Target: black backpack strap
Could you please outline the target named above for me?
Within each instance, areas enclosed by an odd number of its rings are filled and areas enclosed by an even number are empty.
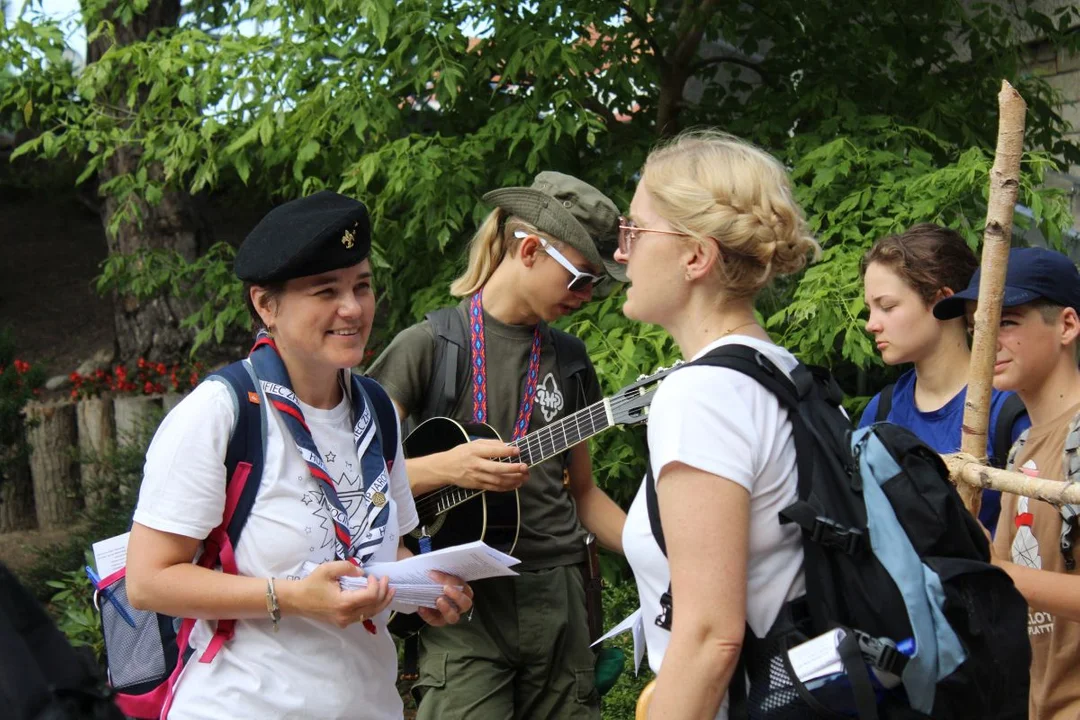
[[[467,364],[468,332],[458,307],[446,307],[427,313],[426,318],[432,327],[434,338],[434,356],[426,403],[419,421],[449,415],[459,396],[459,368]]]
[[[893,397],[895,388],[895,384],[887,384],[881,391],[879,395],[879,401],[874,421],[877,422],[886,422],[893,403]]]
[[[358,375],[361,390],[364,394],[365,400],[374,410],[376,426],[376,435],[379,440],[385,462],[388,469],[392,467],[396,456],[399,431],[399,422],[396,409],[386,391],[373,379]]]
[[[998,415],[992,440],[992,445],[994,457],[990,458],[990,463],[996,467],[1003,468],[1007,461],[1012,442],[1012,434],[1013,428],[1018,419],[1027,412],[1023,402],[1017,394],[1012,393],[1007,396]]]
[[[584,373],[591,367],[585,344],[580,338],[551,327],[550,331],[558,368],[565,398],[569,407],[576,411],[584,408],[588,404],[585,395]],[[575,397],[573,405],[569,404],[569,394],[574,387]]]
[[[223,382],[231,391],[235,402],[236,422],[228,446],[225,461],[227,483],[232,481],[239,463],[246,462],[252,466],[227,532],[234,549],[255,503],[265,464],[267,427],[266,399],[259,390],[254,370],[245,362],[239,361],[222,368],[206,379]]]

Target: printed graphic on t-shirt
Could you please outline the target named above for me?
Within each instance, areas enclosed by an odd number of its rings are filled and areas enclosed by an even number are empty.
[[[1011,549],[1012,561],[1019,565],[1035,569],[1042,569],[1042,561],[1039,549],[1038,539],[1032,532],[1034,516],[1029,507],[1030,499],[1021,495],[1018,500],[1016,514],[1014,520],[1017,530]],[[1053,632],[1054,618],[1050,613],[1029,609],[1028,624],[1029,637]],[[1021,472],[1031,477],[1038,477],[1038,469],[1035,462],[1030,459],[1020,468]]]
[[[1012,562],[1022,566],[1041,570],[1042,563],[1037,539],[1032,532],[1032,527],[1034,516],[1029,510],[1029,498],[1020,496],[1014,521],[1017,529],[1011,548]],[[1037,477],[1038,473],[1036,465],[1033,460],[1028,460],[1020,470],[1031,477]]]
[[[375,494],[371,503],[365,502],[365,492],[359,466],[355,461],[337,462],[338,458],[332,453],[326,453],[326,465],[332,476],[338,476],[335,484],[339,498],[348,516],[348,522],[353,550],[363,541],[373,518],[387,502],[386,494],[379,492]],[[331,547],[334,542],[334,524],[332,518],[333,509],[322,492],[317,489],[303,493],[301,499],[312,511],[318,525],[312,536],[316,539],[309,551]],[[386,537],[387,541],[395,542],[397,537]],[[321,534],[321,541],[317,540]]]
[[[553,373],[548,372],[543,381],[537,388],[536,403],[541,409],[545,422],[550,422],[564,406],[564,398],[557,384]]]

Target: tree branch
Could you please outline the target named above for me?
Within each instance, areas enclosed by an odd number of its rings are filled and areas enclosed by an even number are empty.
[[[594,97],[585,97],[581,102],[582,106],[602,117],[609,128],[615,127],[619,122],[613,112]]]
[[[690,73],[694,75],[711,66],[723,63],[730,63],[744,67],[753,71],[764,79],[766,78],[766,74],[759,64],[736,56],[724,55],[720,55],[702,59],[690,65]]]

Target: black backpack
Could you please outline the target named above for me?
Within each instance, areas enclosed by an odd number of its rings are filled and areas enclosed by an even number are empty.
[[[997,422],[993,430],[991,446],[993,450],[993,457],[989,458],[989,464],[999,468],[1004,468],[1012,445],[1012,430],[1017,420],[1027,412],[1022,400],[1013,392],[1006,399],[998,415]],[[875,415],[875,422],[886,422],[892,407],[895,385],[894,383],[885,386],[880,392],[879,401]]]
[[[2,716],[11,720],[123,720],[123,715],[113,702],[104,678],[88,648],[73,648],[42,608],[8,568],[0,564],[0,705],[3,709]]]
[[[806,595],[787,604],[765,638],[756,638],[748,626],[738,670],[730,688],[731,718],[766,718],[773,720],[822,717],[897,718],[988,718],[1018,720],[1027,717],[1030,653],[1027,631],[1027,604],[1004,572],[989,563],[989,546],[979,524],[964,508],[939,455],[904,428],[886,423],[853,433],[851,424],[841,407],[842,391],[826,370],[798,365],[790,379],[759,352],[746,346],[725,345],[686,365],[724,367],[746,374],[772,393],[789,412],[797,458],[799,500],[779,513],[778,523],[794,522],[802,529]],[[936,573],[945,599],[937,605],[962,648],[964,661],[933,686],[932,708],[913,709],[906,691],[904,641],[917,634],[909,606],[886,565],[906,550],[909,561]],[[848,632],[838,649],[849,682],[842,713],[824,703],[794,676],[787,649],[839,626]],[[910,549],[899,539],[887,548],[873,547],[868,529],[868,507],[880,518],[881,506],[889,507],[896,520],[876,526],[884,538],[906,535]],[[650,522],[661,550],[666,551],[652,470],[645,478]],[[871,672],[904,677],[904,683],[888,691],[871,679]],[[674,606],[669,587],[656,624],[669,627]],[[866,477],[876,468],[888,467],[887,476]],[[923,587],[904,586],[907,593],[922,592]]]

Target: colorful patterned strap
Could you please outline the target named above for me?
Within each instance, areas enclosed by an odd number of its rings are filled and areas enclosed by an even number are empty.
[[[469,322],[472,375],[473,421],[479,423],[488,422],[487,402],[486,349],[481,289],[471,297],[469,305]],[[535,327],[526,377],[525,389],[514,428],[512,442],[517,440],[527,434],[537,390],[542,339],[539,324]]]

